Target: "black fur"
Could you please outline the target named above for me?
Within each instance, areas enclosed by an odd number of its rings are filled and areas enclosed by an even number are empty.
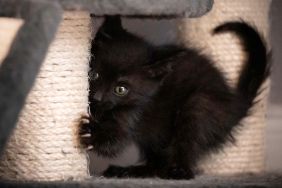
[[[256,30],[244,22],[228,22],[214,29],[214,34],[222,33],[227,31],[235,33],[240,38],[249,58],[246,62],[241,73],[239,82],[236,88],[229,87],[221,72],[215,67],[210,59],[196,50],[173,45],[159,46],[154,46],[123,29],[119,17],[108,17],[100,29],[93,43],[92,49],[93,57],[90,64],[91,68],[91,73],[98,72],[100,77],[96,80],[90,80],[90,92],[89,96],[91,116],[88,123],[82,123],[80,134],[90,133],[92,137],[81,137],[81,143],[86,147],[90,145],[97,154],[107,157],[115,157],[123,150],[125,146],[132,142],[136,143],[141,150],[145,165],[139,166],[122,167],[112,166],[103,174],[109,177],[115,176],[120,177],[146,177],[157,176],[162,178],[187,179],[194,177],[198,161],[212,152],[216,152],[228,141],[232,141],[232,130],[248,112],[260,87],[269,74],[269,68],[266,57],[267,53],[264,43]],[[124,96],[116,96],[113,91],[118,84],[128,89],[128,94]]]

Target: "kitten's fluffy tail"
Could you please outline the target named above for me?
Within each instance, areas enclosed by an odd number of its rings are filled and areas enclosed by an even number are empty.
[[[244,22],[228,22],[215,28],[213,31],[214,34],[229,32],[235,33],[241,40],[244,49],[247,53],[247,59],[244,65],[240,75],[238,84],[237,85],[237,89],[240,94],[242,94],[249,104],[250,105],[253,103],[258,91],[263,83],[268,77],[270,73],[270,63],[268,60],[268,55],[265,43],[263,39],[260,35],[256,29]]]

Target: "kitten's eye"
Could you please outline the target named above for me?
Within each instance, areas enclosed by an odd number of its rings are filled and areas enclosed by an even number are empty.
[[[99,73],[95,73],[93,79],[96,80],[99,78]]]
[[[90,79],[95,81],[96,80],[99,78],[99,74],[96,72],[90,72],[89,75]]]
[[[118,96],[124,96],[128,94],[128,89],[124,86],[116,86],[114,89],[114,94]]]

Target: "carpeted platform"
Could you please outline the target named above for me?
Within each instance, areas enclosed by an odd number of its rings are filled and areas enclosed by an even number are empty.
[[[49,188],[53,187],[58,188],[97,188],[95,187],[104,188],[144,188],[148,187],[161,188],[173,188],[196,187],[282,187],[282,174],[276,174],[265,174],[257,175],[247,174],[243,174],[236,176],[200,176],[195,179],[191,180],[173,180],[151,179],[114,179],[96,178],[90,179],[86,181],[80,182],[75,181],[61,182],[44,182],[40,183],[36,182],[25,182],[27,183],[19,182],[4,182],[0,183],[0,187],[3,188],[9,187],[10,188],[21,187],[26,188],[28,187],[33,188],[37,187],[44,188]]]

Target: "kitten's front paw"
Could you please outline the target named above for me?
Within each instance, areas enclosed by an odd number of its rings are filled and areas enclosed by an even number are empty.
[[[184,179],[190,179],[194,178],[194,174],[190,169],[186,169],[179,167],[171,167],[167,169],[162,171],[159,175],[161,178],[168,179],[175,179],[179,180]]]
[[[129,177],[129,169],[131,168],[118,167],[114,166],[110,166],[103,174],[103,176],[108,178],[117,177],[121,178],[124,177]]]
[[[93,149],[94,133],[94,129],[95,123],[93,119],[88,115],[83,115],[80,120],[79,129],[79,141],[81,146],[87,150],[91,150]]]

